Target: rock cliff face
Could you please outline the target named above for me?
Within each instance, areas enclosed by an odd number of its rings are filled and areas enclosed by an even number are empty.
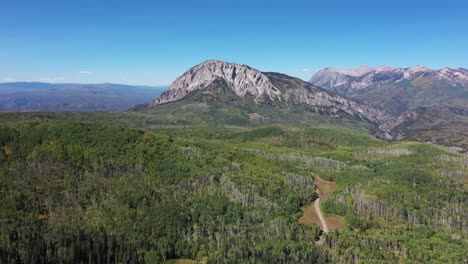
[[[202,90],[212,83],[217,79],[221,79],[225,81],[236,95],[243,99],[247,95],[253,96],[255,102],[260,102],[266,99],[273,101],[280,100],[280,92],[270,81],[266,75],[245,65],[224,62],[222,61],[210,60],[193,67],[173,82],[168,91],[165,92],[153,102],[153,105],[162,104],[180,100],[193,91]]]
[[[264,73],[245,65],[212,60],[209,60],[190,69],[176,80],[167,91],[153,101],[150,107],[157,107],[162,104],[167,104],[172,102],[181,101],[195,94],[209,93],[212,98],[216,98],[216,89],[212,89],[219,83],[226,84],[232,94],[240,100],[250,100],[251,103],[257,105],[273,105],[277,107],[301,106],[308,110],[333,115],[347,114],[371,123],[380,124],[392,118],[388,113],[380,111],[374,108],[339,95],[334,94],[296,78],[277,73]]]

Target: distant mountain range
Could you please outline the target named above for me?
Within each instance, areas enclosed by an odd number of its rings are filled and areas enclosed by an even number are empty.
[[[435,70],[422,66],[418,66],[407,68],[393,68],[385,66],[373,68],[364,66],[356,69],[342,69],[326,68],[316,73],[309,81],[311,84],[319,86],[332,92],[347,96],[377,107],[385,109],[395,114],[400,114],[406,111],[419,107],[442,106],[453,108],[457,108],[459,111],[468,113],[468,70],[461,68],[456,69],[446,68]]]
[[[12,83],[0,83],[0,111],[104,111],[122,111],[133,107],[139,104],[148,103],[168,87],[161,87],[137,86],[105,83],[103,84],[57,84],[33,82],[16,82]]]

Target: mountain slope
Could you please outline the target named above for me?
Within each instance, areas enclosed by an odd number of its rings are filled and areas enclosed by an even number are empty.
[[[282,74],[261,72],[248,66],[244,65],[213,60],[209,60],[191,68],[176,80],[167,91],[153,101],[145,110],[156,112],[168,107],[172,107],[176,104],[180,105],[179,109],[185,105],[196,102],[210,105],[218,104],[239,109],[246,115],[264,116],[266,108],[273,115],[301,109],[311,112],[322,113],[334,116],[348,117],[376,124],[382,123],[392,118],[389,114],[339,95],[334,94],[296,78]]]
[[[29,111],[33,110],[50,111],[122,111],[130,108],[136,105],[150,102],[148,98],[153,98],[161,93],[164,87],[135,86],[115,84],[54,84],[46,83],[19,82],[15,83],[0,83],[0,111]]]
[[[406,112],[394,119],[380,125],[379,127],[382,131],[386,131],[386,135],[393,139],[398,140],[406,139],[407,140],[414,140],[424,142],[429,142],[454,147],[463,152],[468,152],[468,115],[464,115],[452,108],[435,106],[429,107],[419,107]]]

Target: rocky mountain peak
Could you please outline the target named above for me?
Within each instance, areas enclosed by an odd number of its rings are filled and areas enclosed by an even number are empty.
[[[267,76],[263,73],[246,65],[238,64],[215,60],[208,60],[191,68],[181,76],[174,81],[168,90],[155,100],[151,105],[157,105],[180,100],[191,92],[204,89],[217,80],[221,80],[225,81],[233,92],[241,98],[249,95],[253,97],[255,102],[259,102],[266,99],[273,101],[281,100],[281,93],[278,88],[273,85]]]
[[[393,68],[388,66],[383,65],[373,68],[375,71],[380,72],[389,71],[393,70]]]
[[[447,67],[445,67],[438,72],[438,77],[441,79],[449,79],[455,81],[459,83],[461,82],[464,83],[468,82],[468,70],[461,68],[455,69]]]
[[[329,67],[325,68],[318,72],[327,73],[336,73],[349,76],[358,77],[366,74],[372,72],[378,72],[391,70],[393,68],[384,65],[376,67],[371,67],[364,65],[357,68],[342,69]]]
[[[403,74],[403,78],[405,79],[409,79],[413,77],[418,77],[425,73],[433,71],[429,68],[424,66],[416,65],[418,66],[411,67],[405,70]]]
[[[415,71],[413,72],[422,71],[430,71],[432,70],[428,67],[419,65],[414,66],[407,69],[410,71]]]

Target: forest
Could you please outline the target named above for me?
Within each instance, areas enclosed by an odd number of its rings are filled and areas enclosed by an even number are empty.
[[[117,124],[52,119],[21,120],[9,114],[0,127],[0,263],[175,263],[179,261],[204,263],[466,263],[468,256],[468,189],[468,157],[436,145],[412,142],[387,143],[356,130],[331,127],[314,127],[283,125],[273,125],[254,127],[219,126],[179,127],[156,127],[147,125]],[[337,183],[337,189],[321,207],[326,214],[343,217],[345,228],[324,234],[318,225],[306,225],[298,222],[304,207],[316,199],[313,174]],[[325,243],[316,243],[322,236]]]

